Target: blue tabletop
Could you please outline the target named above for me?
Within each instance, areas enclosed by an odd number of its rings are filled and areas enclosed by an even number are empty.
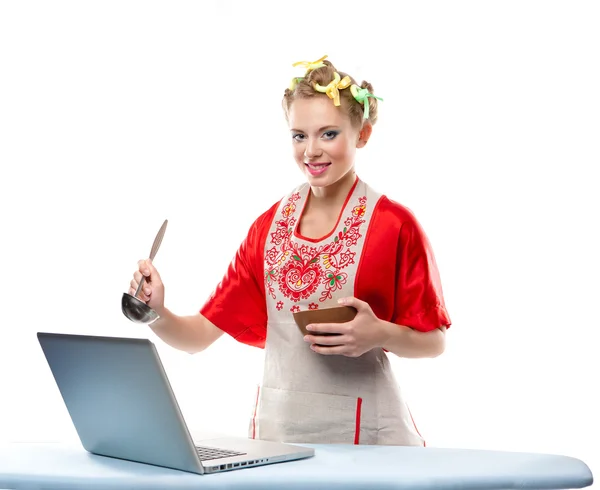
[[[308,459],[209,475],[200,475],[88,454],[80,445],[51,443],[29,444],[16,443],[0,446],[0,488],[21,489],[143,489],[280,489],[399,489],[555,489],[582,488],[592,484],[592,474],[587,465],[578,459],[558,455],[455,449],[378,446],[306,445],[316,449],[315,456]]]

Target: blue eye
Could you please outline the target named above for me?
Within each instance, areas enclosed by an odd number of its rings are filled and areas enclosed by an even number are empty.
[[[292,137],[295,141],[299,142],[303,140],[305,136],[303,134],[297,133],[298,134],[293,134]]]
[[[323,135],[325,139],[330,140],[334,139],[339,133],[336,131],[328,131],[323,134]]]

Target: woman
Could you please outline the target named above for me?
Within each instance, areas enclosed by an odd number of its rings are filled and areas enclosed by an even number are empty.
[[[356,176],[354,164],[356,150],[367,145],[377,118],[378,102],[369,83],[356,84],[352,77],[339,71],[324,57],[314,62],[300,62],[307,70],[303,77],[295,78],[284,94],[283,107],[290,129],[294,160],[307,180],[255,220],[220,284],[195,316],[183,317],[175,315],[164,306],[164,285],[150,260],[140,261],[129,291],[133,295],[143,273],[147,282],[139,296],[161,316],[150,328],[169,345],[188,352],[201,352],[225,332],[240,342],[265,349],[264,377],[250,425],[250,437],[284,442],[412,445],[424,445],[395,380],[386,351],[402,357],[433,357],[443,353],[446,328],[451,324],[444,302],[439,275],[431,247],[418,221],[408,209],[373,190]],[[355,307],[357,314],[350,322],[312,325],[307,330],[339,334],[335,336],[302,335],[293,318],[295,312],[335,307],[341,305]]]

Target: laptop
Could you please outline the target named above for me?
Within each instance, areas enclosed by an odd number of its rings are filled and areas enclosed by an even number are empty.
[[[199,474],[214,473],[313,457],[315,449],[276,442],[230,437],[193,441],[183,417],[154,344],[147,339],[93,336],[38,332],[37,337],[82,444],[87,451],[94,454],[170,468]]]

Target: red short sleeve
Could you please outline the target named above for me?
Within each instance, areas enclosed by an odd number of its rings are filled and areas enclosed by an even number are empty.
[[[263,277],[264,271],[264,248],[268,232],[279,203],[276,203],[255,221],[250,228],[247,236],[241,244],[221,281],[200,310],[201,314],[219,328],[240,342],[253,346],[264,348],[266,338],[267,318],[266,302]]]
[[[400,231],[397,252],[396,293],[396,305],[392,322],[411,327],[420,331],[429,331],[442,326],[450,327],[451,322],[444,303],[443,294],[439,272],[430,242],[416,218],[407,210]]]
[[[378,318],[425,332],[444,326],[449,327],[451,322],[445,306],[439,273],[431,246],[421,226],[409,209],[382,196],[377,203],[368,229],[363,252],[356,279],[355,295],[369,304]]]

